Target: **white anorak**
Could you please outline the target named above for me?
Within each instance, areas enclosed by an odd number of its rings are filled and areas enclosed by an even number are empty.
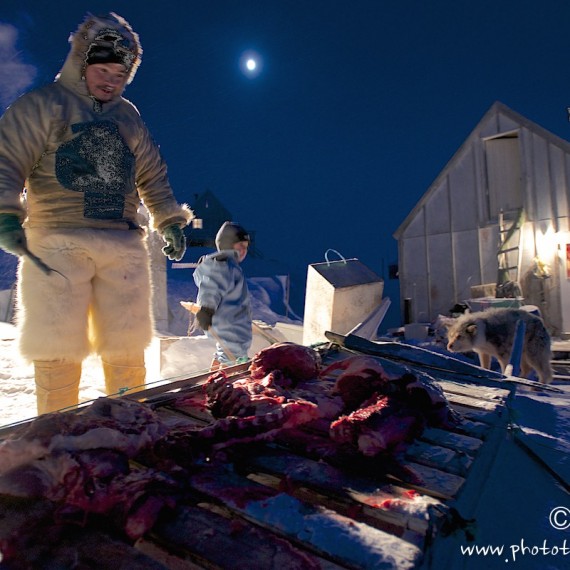
[[[160,230],[174,222],[184,226],[193,216],[187,205],[179,205],[174,197],[167,175],[167,168],[158,148],[134,105],[122,96],[103,104],[90,97],[84,77],[86,51],[97,30],[109,25],[107,21],[93,17],[84,22],[71,38],[71,49],[61,70],[54,82],[23,95],[8,108],[0,119],[0,213],[17,213],[26,227],[129,229],[138,224],[137,211],[142,200],[150,213],[153,227]],[[119,28],[131,44],[137,59],[130,72],[129,83],[137,67],[141,51],[136,34]],[[26,204],[21,203],[24,186],[26,190]]]
[[[84,77],[87,50],[109,31],[120,34],[121,44],[117,49],[127,51],[132,63],[127,69],[129,84],[139,64],[142,51],[137,36],[122,17],[111,14],[100,17],[89,15],[70,38],[71,48],[62,68],[54,82],[24,94],[9,107],[0,119],[0,214],[17,214],[25,229],[29,249],[59,273],[45,275],[25,257],[20,259],[17,316],[20,331],[20,351],[27,360],[55,360],[80,361],[92,351],[119,365],[139,361],[153,334],[150,295],[149,257],[138,213],[142,201],[150,214],[150,225],[160,233],[172,223],[184,227],[194,216],[189,207],[176,201],[167,176],[167,168],[158,148],[134,105],[120,95],[104,104],[90,96]]]
[[[251,302],[246,280],[242,269],[237,259],[238,253],[234,250],[224,250],[202,257],[194,271],[194,280],[198,288],[197,304],[214,310],[211,328],[223,343],[233,354],[237,358],[246,358],[252,342],[252,319]],[[224,363],[230,360],[224,352],[224,347],[218,341],[216,357],[219,361]]]

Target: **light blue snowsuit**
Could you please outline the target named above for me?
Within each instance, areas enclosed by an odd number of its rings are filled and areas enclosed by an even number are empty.
[[[252,341],[252,315],[250,297],[246,280],[237,258],[237,252],[233,250],[223,250],[202,257],[194,271],[193,277],[198,289],[197,304],[203,307],[209,307],[215,311],[212,320],[211,330],[216,333],[225,346],[231,351],[236,358],[247,358]],[[222,364],[230,361],[219,342],[216,343],[216,357]]]

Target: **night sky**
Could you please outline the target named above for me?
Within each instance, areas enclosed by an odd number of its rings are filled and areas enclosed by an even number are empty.
[[[566,107],[570,105],[570,3],[566,0],[410,0],[216,0],[154,1],[1,0],[0,22],[17,28],[17,37],[8,38],[5,27],[0,28],[0,97],[4,105],[25,89],[52,81],[68,52],[67,38],[87,13],[114,11],[126,18],[140,35],[144,51],[142,66],[124,95],[138,107],[168,163],[171,181],[178,199],[192,204],[195,195],[210,189],[245,227],[255,232],[257,248],[266,256],[284,263],[301,278],[291,283],[303,293],[307,264],[324,261],[325,250],[333,248],[347,258],[356,257],[386,279],[385,293],[398,303],[397,282],[388,280],[388,266],[397,262],[397,245],[392,235],[496,99],[562,138],[570,139]],[[261,70],[254,78],[245,75],[239,60],[250,49],[261,56]],[[32,83],[25,75],[18,83],[16,69],[35,73]]]

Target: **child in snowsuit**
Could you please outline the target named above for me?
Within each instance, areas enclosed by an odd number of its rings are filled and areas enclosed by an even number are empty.
[[[199,261],[193,276],[198,289],[197,304],[201,307],[196,316],[199,325],[205,331],[209,331],[217,341],[212,369],[228,365],[235,360],[246,360],[252,341],[252,318],[250,298],[246,280],[240,265],[246,256],[250,242],[250,237],[244,228],[237,224],[227,221],[220,228],[215,239],[217,252],[202,257]]]

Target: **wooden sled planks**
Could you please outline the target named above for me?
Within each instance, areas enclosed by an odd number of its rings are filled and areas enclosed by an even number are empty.
[[[143,551],[151,553],[159,560],[172,564],[180,564],[180,560],[193,563],[196,568],[249,568],[253,565],[257,568],[265,570],[281,570],[285,568],[296,568],[300,570],[343,570],[339,566],[289,542],[270,531],[235,515],[230,509],[203,502],[198,506],[187,505],[178,507],[171,517],[162,517],[151,533],[137,547]],[[172,559],[172,552],[176,552],[176,557]]]
[[[419,567],[452,507],[465,517],[472,511],[498,448],[506,424],[510,389],[440,378],[430,374],[442,387],[454,410],[469,418],[453,429],[427,428],[420,437],[408,447],[401,466],[417,476],[420,482],[407,479],[405,473],[379,470],[364,477],[352,472],[348,464],[344,470],[329,465],[285,437],[275,444],[238,444],[234,452],[228,450],[226,467],[192,474],[189,481],[191,493],[173,513],[165,512],[149,536],[140,541],[139,549],[168,567],[219,568],[245,567],[247,556],[242,562],[226,553],[241,549],[254,556],[259,570],[280,570],[276,560],[282,559],[292,568],[300,558],[305,560],[304,570],[314,564],[323,570],[383,567],[396,569]],[[203,384],[206,374],[129,395],[152,406],[168,426],[198,429],[215,421],[203,401]],[[341,350],[325,355],[325,362],[350,356],[352,352]],[[226,370],[235,380],[247,374],[246,366]]]
[[[215,468],[193,475],[191,481],[192,486],[212,499],[216,499],[244,518],[289,540],[295,545],[300,545],[329,560],[348,568],[415,568],[422,558],[422,551],[414,544],[326,508],[301,501],[286,493],[274,490],[223,468]]]
[[[428,508],[433,505],[440,505],[439,501],[430,497],[413,509],[405,509],[407,503],[411,506],[418,495],[409,493],[409,489],[376,478],[370,473],[368,477],[350,474],[331,465],[305,458],[276,447],[272,447],[257,453],[244,456],[239,463],[239,470],[255,476],[256,480],[271,476],[277,481],[277,487],[285,489],[296,497],[300,493],[307,500],[328,505],[342,505],[343,512],[358,513],[359,517],[366,516],[369,523],[380,528],[392,527],[392,531],[400,535],[409,529],[424,536],[430,524]],[[397,501],[401,509],[394,507]]]
[[[448,473],[462,477],[466,476],[474,458],[465,451],[456,451],[448,447],[444,447],[416,439],[406,450],[406,457],[413,461],[434,468],[443,469]]]

